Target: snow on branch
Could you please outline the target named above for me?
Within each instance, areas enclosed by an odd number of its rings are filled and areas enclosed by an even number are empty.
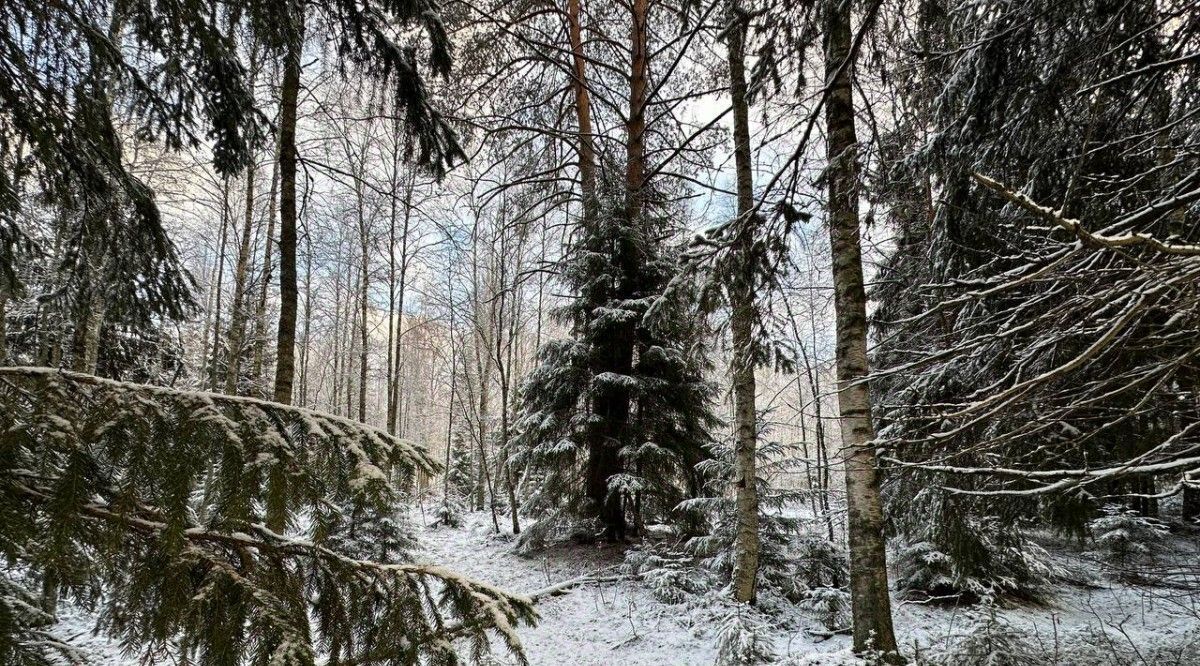
[[[886,340],[887,354],[870,380],[891,387],[882,418],[881,442],[890,449],[888,462],[900,469],[937,474],[961,494],[1032,496],[1086,490],[1098,494],[1156,494],[1146,477],[1165,478],[1178,491],[1200,479],[1200,383],[1200,259],[1200,245],[1149,234],[1158,216],[1112,214],[1115,221],[1099,233],[977,172],[973,179],[1018,209],[1073,235],[1070,240],[1048,243],[1021,256],[1008,257],[979,269],[986,279],[923,286],[930,292],[923,308],[881,323],[903,346]],[[1149,206],[1162,213],[1187,205],[1191,184]],[[1146,434],[1132,442],[1131,430]]]
[[[411,530],[396,508],[418,470],[435,471],[438,467],[422,447],[343,418],[254,399],[131,384],[42,368],[1,368],[0,377],[0,518],[16,566],[85,599],[100,599],[104,630],[138,648],[179,652],[200,661],[225,660],[310,666],[322,661],[340,664],[454,664],[464,641],[477,656],[495,636],[521,660],[515,626],[535,620],[531,601],[433,565],[413,563]],[[37,623],[0,627],[13,635],[0,637],[37,650]],[[13,606],[21,595],[0,590],[0,605]]]
[[[1004,185],[975,171],[973,178],[983,186],[997,193],[1010,202],[1046,221],[1056,225],[1070,232],[1086,243],[1096,247],[1102,247],[1112,249],[1143,245],[1163,253],[1190,256],[1200,256],[1200,245],[1175,243],[1158,239],[1147,233],[1133,233],[1118,235],[1107,235],[1090,232],[1085,228],[1080,220],[1064,217],[1060,211],[1039,205],[1022,193],[1016,192]],[[1181,205],[1194,196],[1200,196],[1200,189],[1193,196],[1179,199],[1176,205]]]

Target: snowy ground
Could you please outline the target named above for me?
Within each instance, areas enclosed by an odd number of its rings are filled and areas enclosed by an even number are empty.
[[[567,593],[543,599],[536,604],[541,618],[537,626],[519,631],[529,660],[533,666],[571,666],[708,665],[714,662],[721,607],[670,604],[657,600],[645,581],[626,578],[572,588]],[[1014,606],[998,611],[1023,643],[1051,655],[1066,643],[1095,643],[1097,654],[1125,656],[1101,662],[1062,658],[1048,663],[1079,664],[1200,665],[1200,599],[1168,588],[1143,588],[1106,584],[1087,574],[1088,566],[1072,559],[1071,566],[1095,584],[1061,587],[1047,604]],[[514,553],[511,534],[495,534],[487,514],[471,514],[462,528],[420,529],[426,559],[513,592],[528,593],[594,573],[613,579],[625,555],[615,546],[576,546],[556,548],[530,557]],[[899,602],[895,612],[898,637],[908,655],[932,655],[957,641],[980,617],[967,609]],[[845,663],[848,637],[814,638],[805,629],[820,629],[820,624],[798,612],[767,629],[781,663],[826,666]],[[66,605],[57,634],[84,648],[89,656],[80,662],[100,666],[127,666],[173,662],[123,654],[119,646],[92,633],[93,616]],[[1170,661],[1155,656],[1155,646],[1180,645]],[[1200,557],[1192,543],[1184,557]],[[497,654],[495,664],[512,663]]]
[[[678,608],[658,603],[639,580],[624,580],[575,588],[564,594],[539,601],[537,608],[541,618],[537,626],[520,631],[529,662],[535,666],[550,665],[605,666],[619,662],[622,666],[676,664],[712,664],[714,652],[713,640],[701,628],[690,626],[689,617],[681,616]],[[431,559],[462,573],[492,583],[512,592],[529,593],[560,582],[599,572],[612,573],[623,560],[622,549],[612,546],[575,546],[527,556],[514,554],[510,535],[496,535],[486,514],[468,515],[465,528],[426,530],[421,537]]]
[[[719,610],[667,604],[658,601],[641,580],[625,580],[577,588],[566,594],[539,601],[540,624],[520,633],[532,666],[671,665],[712,665],[717,641],[713,617]],[[1061,587],[1047,604],[1009,607],[999,612],[1031,645],[1043,646],[1052,654],[1055,644],[1075,640],[1112,641],[1112,653],[1145,652],[1147,647],[1178,641],[1194,641],[1200,628],[1200,598],[1167,589],[1093,585]],[[616,568],[624,558],[620,550],[611,546],[571,546],[528,557],[514,554],[510,534],[496,535],[486,514],[473,514],[462,529],[428,529],[421,534],[430,559],[515,592],[529,593],[557,582]],[[957,640],[977,618],[964,609],[900,602],[895,610],[898,639],[908,654],[938,652]],[[787,618],[770,634],[782,663],[841,664],[849,637],[814,638],[805,629],[821,630],[820,624],[811,618]],[[1200,665],[1200,645],[1194,645],[1196,652],[1180,663]],[[1135,658],[1129,663],[1158,665]]]

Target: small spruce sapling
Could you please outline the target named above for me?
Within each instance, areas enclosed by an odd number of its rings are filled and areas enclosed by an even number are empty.
[[[1152,559],[1161,550],[1168,528],[1158,520],[1144,516],[1133,510],[1119,505],[1110,504],[1103,507],[1103,515],[1091,521],[1089,527],[1095,543],[1109,566],[1117,570],[1121,577],[1131,576],[1130,567],[1141,562]]]

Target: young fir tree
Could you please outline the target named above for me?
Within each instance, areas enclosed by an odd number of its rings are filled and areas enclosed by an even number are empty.
[[[897,82],[903,98],[901,123],[885,145],[885,162],[899,165],[879,192],[900,234],[877,282],[878,365],[891,368],[876,385],[885,408],[885,434],[906,463],[939,462],[902,470],[889,485],[892,523],[910,542],[913,558],[938,565],[942,576],[917,565],[916,585],[937,581],[941,591],[1025,592],[1045,574],[1020,536],[1021,518],[1040,514],[1054,525],[1079,533],[1096,510],[1095,495],[1126,495],[1143,514],[1156,511],[1152,495],[1178,484],[1181,473],[1195,470],[1178,457],[1197,442],[1197,402],[1195,257],[1177,249],[1199,240],[1197,84],[1200,68],[1177,57],[1197,49],[1197,17],[1183,5],[1076,0],[1068,2],[921,3],[910,51],[920,54],[911,76]],[[1093,477],[1082,489],[1063,470],[1091,469]],[[1001,476],[951,473],[1000,467],[1016,471]],[[1128,476],[1138,463],[1158,463],[1156,472]],[[1003,493],[985,496],[945,493],[947,482],[974,493]]]
[[[703,323],[678,303],[660,303],[652,317],[646,317],[677,270],[676,256],[661,240],[669,237],[667,207],[647,206],[640,217],[631,221],[615,196],[601,194],[596,213],[584,220],[560,270],[575,298],[556,314],[571,330],[571,337],[543,345],[540,365],[532,372],[522,390],[522,412],[518,420],[514,462],[524,467],[529,477],[525,510],[543,518],[527,538],[540,539],[557,524],[554,518],[597,518],[602,538],[619,541],[645,522],[665,519],[681,500],[698,494],[700,479],[695,465],[709,456],[710,431],[719,424],[712,411],[715,388],[703,376],[707,366]]]
[[[0,582],[0,663],[49,665],[74,648],[48,633],[54,610],[41,604],[36,585],[99,609],[100,629],[136,649],[171,652],[192,663],[213,664],[456,664],[463,648],[478,656],[493,633],[520,655],[513,627],[534,618],[529,602],[434,566],[411,561],[412,536],[397,507],[416,474],[437,467],[422,448],[349,420],[258,400],[130,384],[48,369],[0,368],[0,548],[6,563]]]

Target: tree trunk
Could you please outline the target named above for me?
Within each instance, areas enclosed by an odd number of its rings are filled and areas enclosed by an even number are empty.
[[[215,290],[214,321],[212,329],[212,344],[210,352],[209,371],[206,381],[210,390],[216,391],[218,383],[218,361],[220,344],[224,265],[228,241],[228,229],[231,223],[229,212],[229,180],[227,176],[222,181],[222,205],[220,238],[218,248],[217,272]]]
[[[364,208],[364,200],[361,182],[356,181],[357,202],[360,240],[360,268],[361,272],[360,293],[360,343],[358,409],[358,420],[362,423],[366,423],[366,406],[368,367],[368,341],[369,291],[369,230],[367,226]]]
[[[477,350],[477,373],[479,381],[478,416],[478,439],[480,455],[480,466],[486,486],[488,497],[488,503],[495,531],[499,533],[498,516],[496,509],[495,492],[488,461],[487,450],[488,430],[487,426],[490,415],[490,386],[491,364],[485,358],[481,360]],[[477,349],[485,347],[486,343],[482,337],[477,341]]]
[[[341,334],[345,334],[349,342],[345,349],[346,354],[342,365],[346,369],[345,386],[345,407],[344,416],[348,419],[353,418],[355,399],[355,383],[354,365],[358,340],[355,334],[354,325],[358,318],[357,288],[358,276],[352,271],[347,283],[347,304],[344,328],[336,329]],[[353,270],[357,272],[357,267]]]
[[[0,293],[0,366],[8,364],[7,346],[6,311],[6,307],[8,298],[6,294]]]
[[[96,374],[98,370],[98,354],[101,334],[107,311],[107,302],[101,289],[93,289],[92,298],[89,308],[89,315],[86,321],[86,339],[84,347],[83,372],[90,374]]]
[[[245,193],[246,199],[244,222],[238,253],[234,279],[234,295],[228,339],[228,356],[224,389],[226,394],[237,395],[241,357],[244,345],[247,319],[247,279],[253,224],[255,167],[252,162],[247,169]]]
[[[309,405],[309,361],[311,349],[311,328],[313,308],[312,303],[313,292],[312,283],[313,255],[311,234],[306,233],[304,237],[305,243],[305,294],[303,314],[303,324],[300,348],[301,348],[299,380],[300,389],[298,405],[303,406]]]
[[[499,441],[499,463],[502,467],[510,511],[511,526],[514,534],[520,534],[520,525],[515,487],[511,467],[508,463],[510,432],[511,389],[515,363],[515,351],[519,318],[520,288],[519,268],[524,249],[524,231],[519,231],[516,252],[509,252],[507,232],[502,228],[501,255],[499,259],[501,290],[495,328],[497,332],[496,339],[495,360],[500,387],[501,423]],[[512,281],[508,280],[507,262],[510,256],[514,257],[518,277]],[[507,197],[502,205],[507,212]]]
[[[341,395],[341,378],[344,373],[341,366],[342,356],[343,336],[335,335],[332,342],[332,360],[330,404],[329,412],[339,414]],[[334,301],[333,324],[335,331],[341,323],[342,307],[341,270],[334,276]]]
[[[572,52],[573,74],[572,85],[574,92],[579,137],[578,157],[585,218],[595,206],[596,183],[595,162],[589,91],[587,87],[586,64],[583,49],[580,0],[567,0],[567,14],[569,25],[569,36]]]
[[[626,148],[627,152],[626,173],[626,214],[631,224],[638,224],[641,217],[645,167],[646,96],[647,92],[649,57],[647,49],[647,24],[650,0],[633,0],[631,28],[631,62],[629,104],[629,116],[627,122]]]
[[[737,235],[743,245],[733,248],[738,258],[728,289],[732,310],[730,323],[733,351],[731,366],[731,381],[734,400],[734,450],[737,523],[735,539],[735,557],[732,582],[735,601],[743,603],[755,603],[759,552],[759,525],[756,462],[757,425],[756,416],[756,387],[753,330],[756,317],[753,284],[754,269],[751,242],[754,238],[747,231]],[[729,15],[733,23],[728,34],[728,57],[734,132],[734,149],[737,195],[737,214],[740,225],[752,226],[753,190],[747,95],[744,64],[744,42],[748,26],[746,16],[733,6]]]
[[[398,276],[398,284],[394,283],[396,312],[394,322],[395,332],[392,352],[394,363],[392,374],[389,378],[388,430],[389,434],[396,434],[398,429],[401,373],[403,369],[402,356],[403,327],[409,257],[408,251],[411,211],[412,181],[406,187],[404,203],[403,222],[401,233],[400,262]],[[395,211],[393,202],[392,219],[393,237],[395,225]]]
[[[1192,473],[1185,476],[1185,484],[1182,491],[1183,500],[1182,511],[1182,518],[1184,522],[1195,527],[1200,527],[1200,473]]]
[[[72,371],[95,375],[97,370],[99,339],[106,313],[106,300],[98,282],[101,278],[100,272],[89,268],[91,275],[87,289],[86,303],[81,307],[75,325],[75,331],[72,344]]]
[[[284,57],[284,70],[281,90],[279,140],[280,204],[280,313],[277,337],[277,359],[273,398],[278,403],[291,404],[295,371],[294,366],[298,299],[296,264],[297,238],[297,160],[296,129],[304,28],[304,18],[302,9],[295,14],[300,25],[297,35],[289,45]]]
[[[267,227],[264,239],[263,266],[259,292],[255,315],[255,343],[251,374],[258,386],[262,379],[267,335],[266,306],[272,270],[272,244],[274,240],[279,172],[279,158],[277,146],[273,162],[267,214]]]
[[[828,159],[828,219],[831,247],[835,298],[839,411],[845,464],[854,651],[861,653],[876,650],[898,661],[891,615],[883,523],[869,390],[866,380],[868,372],[866,300],[861,259],[857,189],[858,169],[855,154],[857,143],[851,82],[852,65],[846,63],[851,57],[851,4],[843,0],[830,0],[825,11],[825,78],[830,89],[825,110]]]
[[[447,414],[445,462],[443,472],[443,504],[448,506],[449,500],[449,479],[451,471],[451,456],[453,439],[454,419],[454,410],[456,390],[457,369],[457,357],[454,345],[454,333],[455,327],[453,303],[450,303],[449,311],[450,319],[448,332],[450,341],[449,350],[451,363],[450,370],[450,379]]]

